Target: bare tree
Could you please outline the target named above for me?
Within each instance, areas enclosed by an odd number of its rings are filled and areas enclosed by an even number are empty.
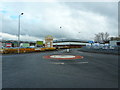
[[[109,39],[109,33],[106,32],[105,35],[105,39],[103,40],[108,41]]]
[[[95,34],[95,41],[101,43],[103,43],[109,40],[109,33],[105,32],[107,33],[99,32],[101,33]]]
[[[102,32],[100,33],[101,39],[102,44],[104,41],[104,33]]]
[[[95,40],[96,42],[100,42],[100,35],[99,34],[95,34]]]

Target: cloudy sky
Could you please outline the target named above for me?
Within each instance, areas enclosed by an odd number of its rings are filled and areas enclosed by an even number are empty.
[[[1,34],[3,39],[16,40],[17,40],[18,30],[18,17],[21,13],[25,13],[20,17],[21,23],[21,28],[20,32],[21,36],[21,40],[30,41],[43,40],[46,35],[51,35],[56,39],[74,39],[89,40],[93,40],[95,35],[93,34],[96,34],[100,32],[107,32],[112,36],[118,36],[118,2],[56,2],[52,1],[54,2],[4,2],[0,3],[0,16],[2,24],[0,27],[2,29],[0,33]]]

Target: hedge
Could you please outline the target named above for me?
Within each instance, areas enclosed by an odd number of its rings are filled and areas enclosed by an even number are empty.
[[[19,49],[19,53],[23,53],[34,52],[46,51],[51,50],[55,50],[57,48],[52,47],[54,48],[21,48]],[[0,49],[0,53],[6,54],[11,53],[18,53],[18,49]]]

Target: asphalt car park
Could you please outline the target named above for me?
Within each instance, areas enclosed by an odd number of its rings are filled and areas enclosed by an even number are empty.
[[[19,54],[7,55],[3,55],[2,58],[2,87],[5,88],[118,88],[118,56],[116,55],[103,54],[93,53],[82,52],[78,49],[71,49],[70,52],[66,52],[66,50],[64,49],[62,50],[54,51],[50,51],[33,53]],[[84,58],[70,59],[66,59],[52,58],[55,57],[59,55],[76,56],[81,56]],[[49,56],[49,55],[53,57],[51,58],[45,58],[45,56]]]

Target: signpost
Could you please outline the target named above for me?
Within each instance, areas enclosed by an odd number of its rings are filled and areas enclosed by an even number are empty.
[[[95,42],[93,41],[88,41],[91,45],[92,48],[92,44]]]
[[[30,46],[29,43],[21,43],[20,46],[23,47],[29,47]]]
[[[94,43],[94,41],[87,41],[90,43]]]
[[[36,41],[36,46],[39,47],[43,47],[43,41]]]
[[[49,35],[45,37],[45,47],[53,47],[53,37],[50,35]]]
[[[6,43],[6,47],[12,47],[12,43]]]

